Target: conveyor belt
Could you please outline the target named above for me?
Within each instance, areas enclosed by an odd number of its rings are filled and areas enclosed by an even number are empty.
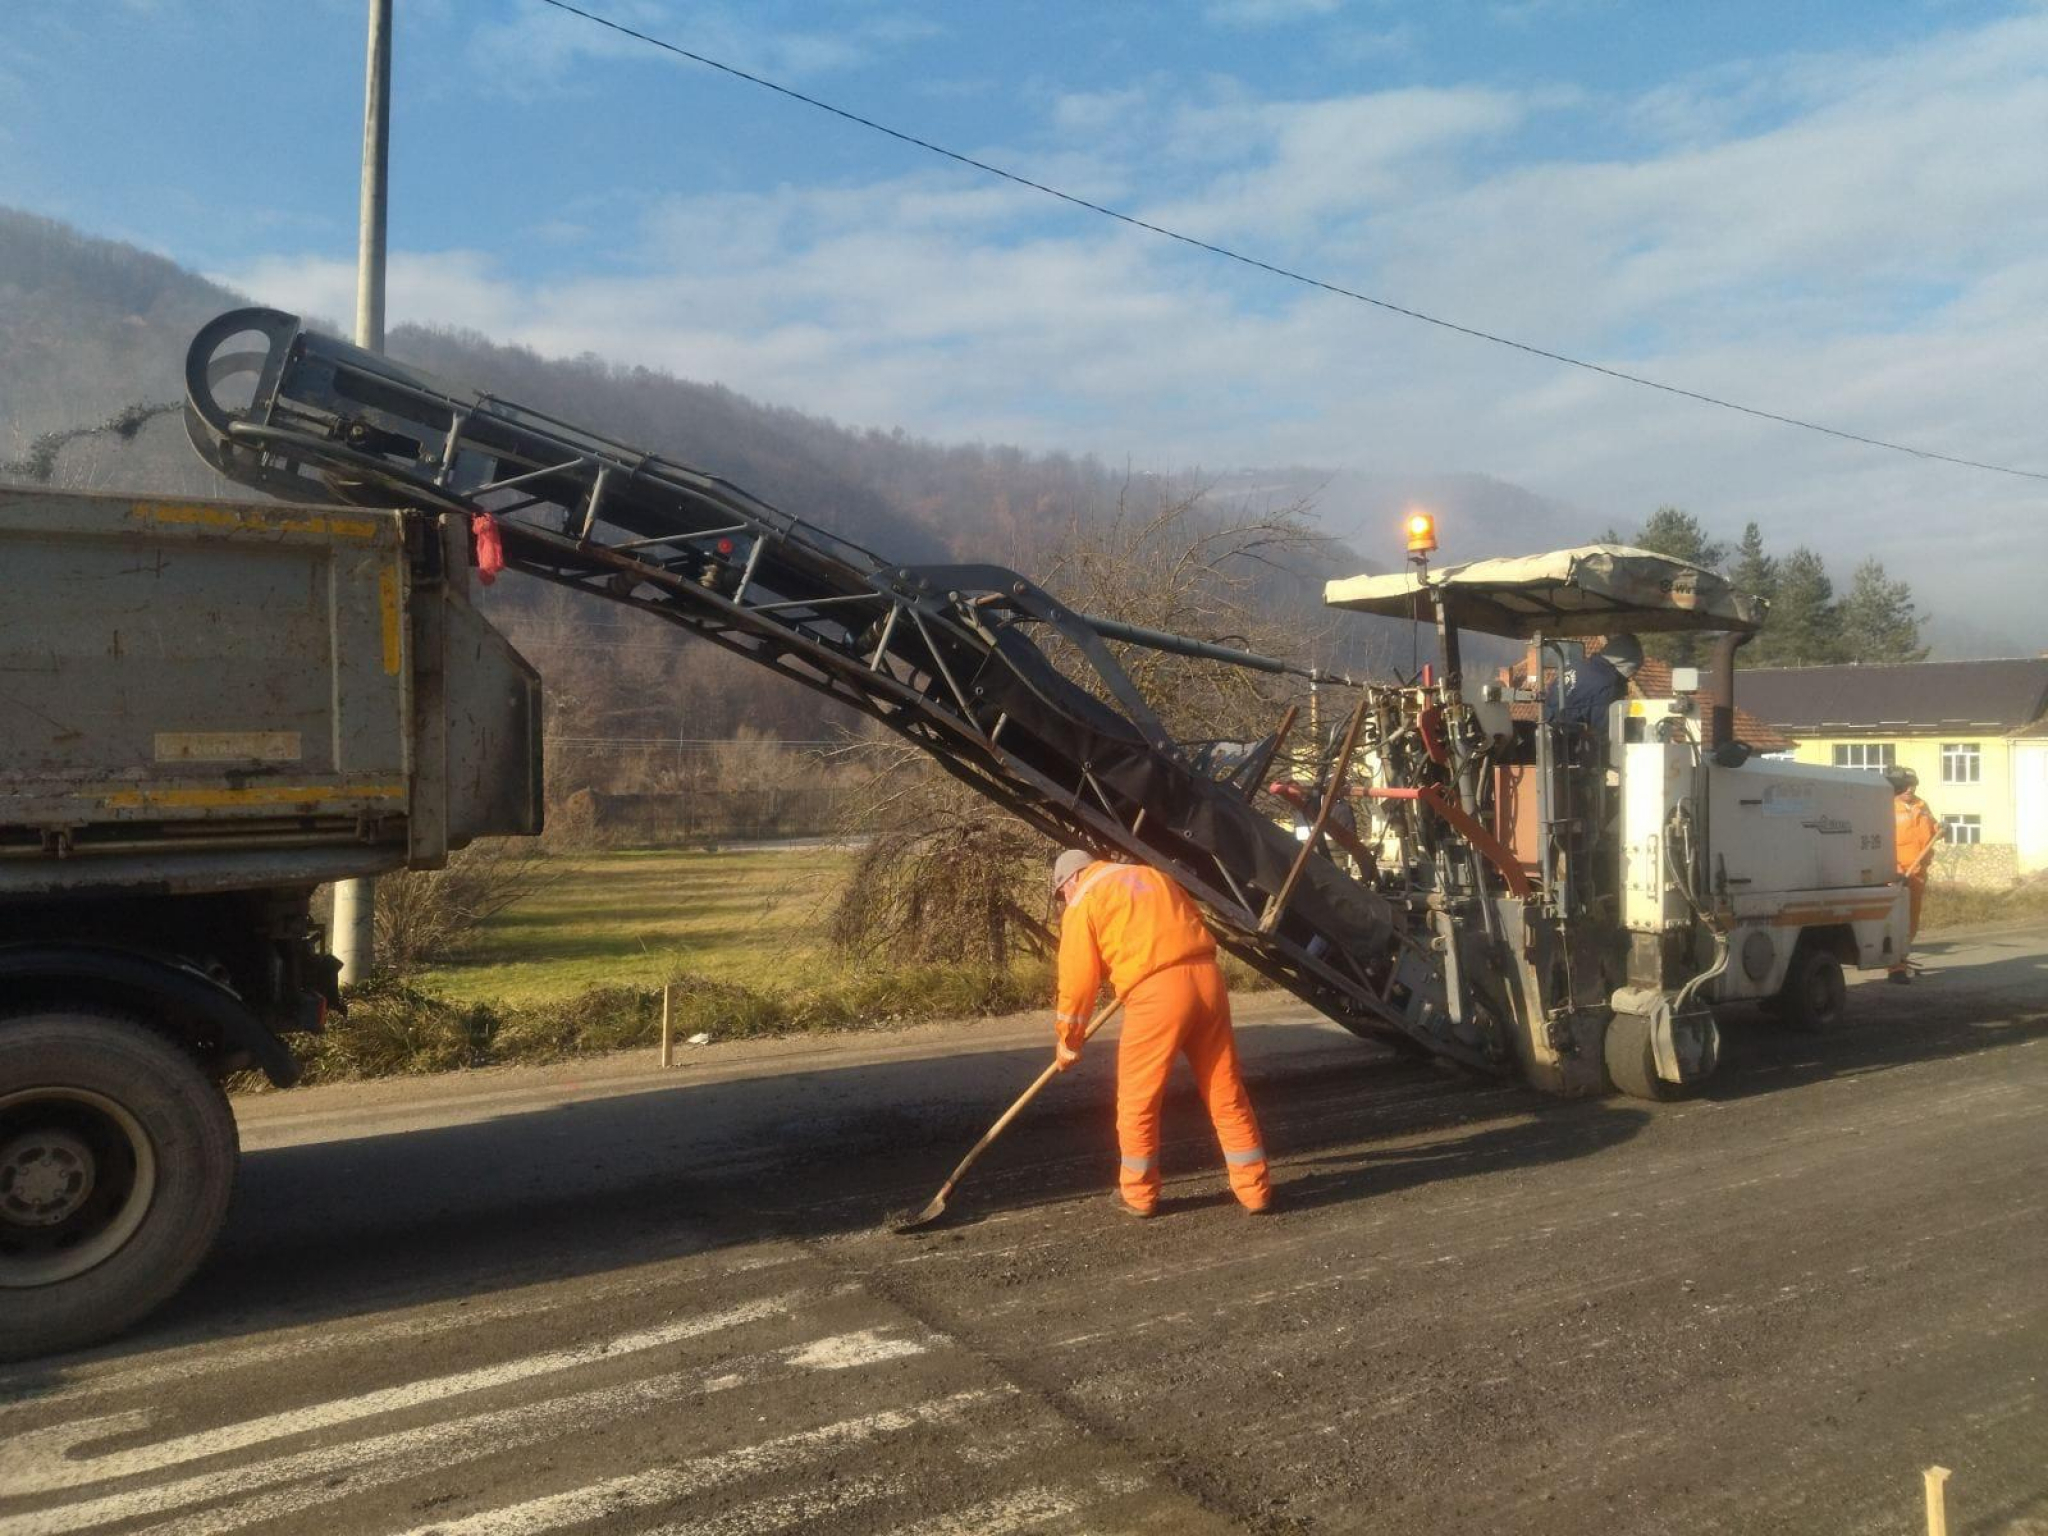
[[[1385,1001],[1403,917],[1385,898],[1313,852],[1277,912],[1299,845],[1248,802],[1249,785],[1208,777],[1172,738],[1090,625],[1019,573],[992,565],[902,566],[777,509],[718,478],[505,400],[450,389],[386,359],[305,329],[294,315],[247,308],[219,316],[196,336],[187,358],[187,428],[200,455],[224,475],[292,500],[327,499],[493,518],[510,569],[657,615],[868,715],[927,751],[943,768],[1051,836],[1151,864],[1171,873],[1205,905],[1225,946],[1330,1017],[1361,1034],[1407,1038],[1403,1015]],[[1111,704],[1054,667],[1032,636],[1055,630],[1088,662]],[[1505,1065],[1499,1052],[1416,1033],[1425,1049],[1486,1068]],[[247,406],[222,404],[223,385],[254,378]]]

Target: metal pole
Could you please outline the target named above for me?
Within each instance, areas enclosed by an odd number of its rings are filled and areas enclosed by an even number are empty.
[[[369,0],[363,145],[359,211],[359,253],[355,344],[380,355],[384,350],[389,98],[392,0]],[[340,882],[335,885],[332,944],[344,983],[362,980],[374,966],[374,879],[365,878]]]
[[[1270,899],[1260,924],[1260,933],[1271,933],[1276,929],[1310,856],[1315,850],[1342,796],[1347,772],[1371,701],[1369,695],[1361,698],[1351,717],[1328,788],[1306,839],[1302,844],[1278,892]]]
[[[363,147],[359,215],[359,254],[355,345],[379,354],[384,351],[388,149],[389,137],[389,86],[391,55],[391,0],[369,0]]]

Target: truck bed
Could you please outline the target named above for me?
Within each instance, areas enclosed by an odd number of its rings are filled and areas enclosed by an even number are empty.
[[[444,561],[438,519],[394,510],[149,499],[0,489],[0,838],[0,897],[128,887],[189,891],[329,880],[442,859],[475,835],[539,830],[539,678],[468,602],[464,564]]]

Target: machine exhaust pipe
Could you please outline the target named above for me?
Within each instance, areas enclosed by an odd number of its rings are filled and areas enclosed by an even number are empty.
[[[1731,631],[1722,634],[1716,642],[1711,659],[1711,671],[1714,693],[1710,717],[1709,743],[1716,747],[1734,740],[1735,679],[1735,652],[1754,637],[1754,631]]]

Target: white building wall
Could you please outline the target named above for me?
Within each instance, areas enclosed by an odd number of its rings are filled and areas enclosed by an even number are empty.
[[[2012,779],[2018,869],[2022,874],[2048,868],[2048,740],[2023,740],[2013,742]]]

